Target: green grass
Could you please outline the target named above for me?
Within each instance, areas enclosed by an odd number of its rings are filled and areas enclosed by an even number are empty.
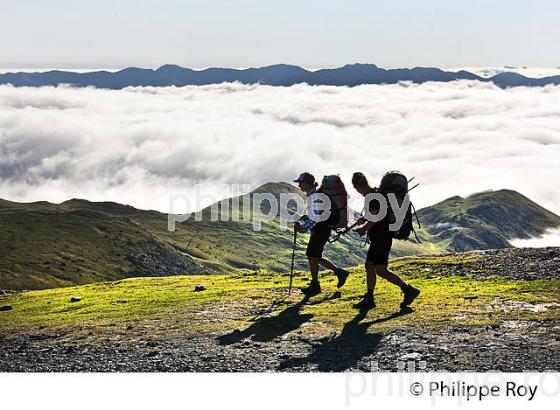
[[[199,275],[153,278],[137,278],[80,286],[19,293],[0,297],[0,305],[11,305],[13,310],[0,313],[0,333],[10,334],[40,329],[63,330],[78,333],[86,329],[107,329],[111,333],[130,324],[147,327],[152,337],[169,337],[173,335],[194,335],[217,331],[222,332],[249,325],[258,312],[286,294],[288,279],[287,275],[262,270],[255,272],[241,270],[229,275]],[[541,303],[558,303],[559,280],[514,281],[501,278],[477,281],[467,277],[439,277],[425,271],[418,259],[406,258],[393,263],[393,269],[423,292],[414,304],[414,313],[385,320],[397,311],[402,296],[399,289],[379,278],[376,293],[377,308],[368,313],[368,318],[377,323],[369,331],[378,331],[409,325],[432,326],[491,324],[506,320],[543,320],[560,318],[560,311],[556,305],[543,312],[522,308]],[[313,334],[326,334],[339,330],[358,313],[351,306],[363,293],[365,284],[363,268],[351,268],[352,273],[339,298],[330,297],[336,290],[334,277],[329,273],[322,274],[323,294],[316,296],[292,315],[313,315],[303,330]],[[280,306],[271,316],[281,314],[302,299],[297,289],[288,300],[288,304]],[[442,260],[443,264],[469,263],[473,256],[447,256]],[[293,281],[296,288],[305,285],[306,274],[299,272]],[[207,285],[207,291],[193,292],[195,284]],[[80,302],[69,302],[72,296],[82,297]],[[474,300],[466,300],[464,296],[476,296]],[[427,259],[421,259],[428,264],[436,262]]]

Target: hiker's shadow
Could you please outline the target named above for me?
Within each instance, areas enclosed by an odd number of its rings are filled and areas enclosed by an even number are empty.
[[[310,320],[314,314],[300,314],[301,309],[309,299],[305,297],[299,302],[286,308],[277,315],[257,318],[251,325],[242,331],[236,330],[230,333],[218,337],[217,340],[220,345],[228,345],[236,343],[249,338],[254,341],[263,342],[269,342],[298,328],[304,323]]]
[[[384,322],[413,312],[411,308],[405,308],[388,316],[384,317],[368,322],[361,322],[367,316],[367,310],[360,310],[358,314],[350,321],[345,324],[340,334],[322,339],[312,342],[312,349],[308,356],[304,357],[292,357],[280,363],[279,370],[284,370],[300,368],[309,364],[316,364],[316,370],[322,372],[341,372],[354,367],[359,363],[361,359],[376,352],[382,339],[382,333],[368,333],[368,328],[372,325]]]

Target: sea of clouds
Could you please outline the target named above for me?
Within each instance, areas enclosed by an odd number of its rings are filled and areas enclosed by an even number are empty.
[[[375,185],[386,170],[398,169],[421,183],[411,197],[418,207],[427,206],[454,195],[466,195],[483,190],[507,188],[516,190],[556,213],[560,213],[560,191],[557,186],[560,174],[560,87],[500,89],[489,83],[458,81],[447,83],[376,85],[345,87],[297,85],[289,87],[230,84],[162,88],[134,87],[118,90],[68,87],[17,88],[7,85],[0,86],[0,197],[7,200],[59,202],[76,197],[99,201],[108,200],[168,212],[169,194],[193,195],[195,184],[205,184],[204,197],[195,207],[201,207],[229,195],[221,184],[250,184],[254,187],[269,181],[291,181],[303,170],[319,175],[339,173],[351,190],[350,178],[354,171],[363,171]],[[353,205],[359,210],[360,199],[352,192]]]
[[[530,247],[534,248],[552,246],[560,246],[560,228],[555,229],[551,229],[546,232],[542,236],[535,238],[519,239],[515,239],[510,241],[512,246],[525,248],[526,247]]]

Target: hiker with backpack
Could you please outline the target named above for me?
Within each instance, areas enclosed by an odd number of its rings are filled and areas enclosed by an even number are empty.
[[[358,222],[359,227],[355,231],[361,236],[368,235],[370,242],[365,263],[367,290],[361,301],[355,304],[353,308],[362,309],[371,309],[375,307],[374,293],[377,275],[400,287],[404,294],[404,298],[401,304],[401,310],[409,306],[420,293],[419,290],[406,283],[396,274],[388,269],[389,254],[392,246],[393,237],[401,239],[407,239],[411,229],[412,217],[410,209],[408,209],[404,220],[407,233],[401,231],[402,227],[393,232],[390,229],[390,224],[394,222],[391,217],[391,210],[388,193],[395,193],[397,198],[402,197],[408,193],[408,182],[405,176],[396,172],[385,174],[379,189],[370,186],[365,176],[359,172],[355,172],[352,178],[352,184],[359,193],[366,198],[364,209],[369,211],[369,215],[378,215],[380,211],[380,203],[374,198],[368,198],[368,194],[381,193],[387,202],[389,211],[383,218],[377,221],[362,217]]]
[[[331,216],[326,220],[320,220],[323,210],[321,205],[325,196],[317,194],[323,193],[328,199],[335,199],[329,195],[328,187],[324,187],[326,192],[322,192],[317,183],[314,176],[308,172],[304,172],[294,181],[298,186],[307,196],[307,208],[305,213],[300,220],[294,224],[294,229],[295,233],[311,232],[306,251],[306,255],[308,259],[311,276],[311,281],[309,285],[301,290],[305,295],[310,297],[319,294],[321,291],[319,280],[319,266],[330,269],[334,272],[338,279],[337,287],[339,288],[343,286],[349,274],[349,272],[336,266],[333,262],[323,257],[323,251],[325,246],[331,235],[332,227],[340,222],[338,221],[333,223],[333,219],[342,219],[337,217],[336,212],[331,212]],[[339,201],[340,197],[335,200]],[[334,195],[342,195],[342,193]]]

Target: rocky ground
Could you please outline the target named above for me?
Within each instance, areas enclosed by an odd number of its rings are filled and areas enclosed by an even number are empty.
[[[173,337],[154,337],[150,325],[115,324],[113,329],[91,341],[98,329],[85,327],[78,332],[40,327],[15,334],[0,333],[0,372],[72,371],[105,372],[123,371],[206,372],[273,371],[299,372],[316,371],[509,371],[514,372],[560,370],[560,320],[506,320],[490,325],[451,325],[425,328],[420,324],[394,328],[385,332],[375,333],[376,325],[415,312],[411,309],[384,316],[359,312],[338,331],[329,335],[312,337],[305,330],[309,318],[300,311],[305,302],[283,305],[269,314],[259,315],[248,326],[231,330],[191,336],[173,334]],[[443,269],[427,263],[425,267],[435,274],[456,274],[469,275],[482,280],[494,275],[517,279],[551,279],[560,277],[560,248],[487,251],[480,253],[484,257],[467,266],[459,264]],[[536,304],[511,303],[496,297],[487,309],[527,309],[537,312],[541,309],[558,308],[560,303]]]
[[[474,264],[476,272],[471,275],[477,279],[489,274],[502,276],[514,279],[550,279],[560,277],[560,248],[525,248],[521,249],[507,249],[482,251],[478,252],[484,257]]]
[[[537,322],[509,321],[497,326],[456,326],[437,332],[412,327],[393,330],[386,335],[365,332],[372,323],[360,323],[358,317],[340,333],[326,338],[312,339],[301,337],[297,333],[272,335],[267,331],[261,335],[258,324],[246,331],[164,341],[144,339],[87,345],[79,343],[57,342],[57,334],[23,338],[1,338],[0,371],[35,372],[54,371],[87,372],[146,372],[191,372],[281,371],[294,372],[321,371],[491,371],[519,372],[528,370],[541,371],[560,369],[560,321]]]
[[[474,278],[480,280],[493,276],[499,276],[511,279],[521,280],[544,279],[560,278],[560,248],[556,247],[550,247],[548,248],[512,248],[492,250],[475,251],[462,254],[466,257],[473,256],[481,256],[476,261],[463,264],[454,264],[452,268],[444,264],[436,266],[428,266],[426,263],[426,268],[439,275],[449,276],[452,275],[466,275]]]

